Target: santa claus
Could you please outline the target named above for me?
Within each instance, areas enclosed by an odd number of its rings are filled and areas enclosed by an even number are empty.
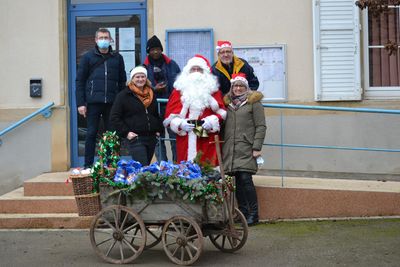
[[[223,101],[222,95],[218,88],[218,83],[216,77],[210,73],[210,65],[207,59],[199,55],[196,55],[188,61],[182,72],[178,77],[174,84],[174,89],[168,101],[165,115],[164,126],[169,127],[176,133],[177,161],[188,160],[193,160],[200,151],[201,155],[200,161],[209,163],[214,166],[218,166],[215,144],[212,144],[215,135],[219,134],[221,123],[226,117],[226,112]]]

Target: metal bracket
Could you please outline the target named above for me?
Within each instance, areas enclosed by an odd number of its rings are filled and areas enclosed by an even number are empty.
[[[47,118],[51,117],[52,113],[51,109],[48,109],[42,112],[41,111],[41,115],[45,118]]]

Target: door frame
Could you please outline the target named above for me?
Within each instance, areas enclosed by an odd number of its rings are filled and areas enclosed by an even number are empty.
[[[70,113],[70,153],[71,167],[83,166],[84,157],[78,155],[78,140],[77,117],[77,112],[75,91],[76,63],[76,17],[87,16],[105,16],[110,15],[114,16],[123,15],[140,15],[141,30],[141,62],[143,62],[146,56],[147,26],[147,0],[144,0],[140,2],[124,3],[110,3],[88,4],[71,4],[71,0],[68,0],[68,80],[69,84],[68,89]]]

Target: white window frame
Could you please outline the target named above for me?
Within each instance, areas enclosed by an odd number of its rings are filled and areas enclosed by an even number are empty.
[[[369,55],[369,48],[373,47],[378,48],[382,48],[383,50],[384,45],[378,46],[369,46],[369,38],[368,40],[369,35],[368,28],[369,30],[368,19],[368,9],[364,9],[362,14],[363,18],[362,20],[364,32],[363,35],[363,58],[364,62],[363,64],[364,80],[363,78],[364,84],[364,99],[368,100],[391,100],[400,99],[400,86],[386,86],[374,87],[370,86]],[[400,17],[400,11],[399,14]],[[397,52],[400,53],[400,51]]]

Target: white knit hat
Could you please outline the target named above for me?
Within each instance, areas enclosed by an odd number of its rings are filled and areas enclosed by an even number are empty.
[[[131,70],[130,75],[130,79],[132,79],[135,74],[142,73],[147,77],[147,72],[146,68],[145,68],[142,66],[137,66]]]

